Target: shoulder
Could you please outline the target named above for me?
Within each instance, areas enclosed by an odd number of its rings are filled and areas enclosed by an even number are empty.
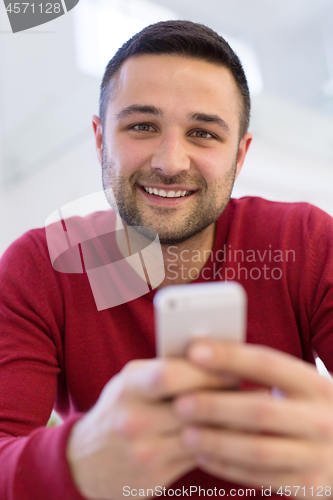
[[[320,209],[308,203],[290,203],[270,201],[257,197],[245,197],[238,199],[231,199],[226,209],[222,214],[217,223],[217,240],[223,243],[227,240],[239,248],[261,247],[290,248],[296,249],[302,253],[320,249],[322,251],[333,245],[333,220],[331,216]]]
[[[238,198],[240,199],[231,198],[229,204],[231,209],[235,215],[245,215],[248,213],[254,214],[258,217],[264,217],[271,215],[283,216],[287,214],[293,215],[294,217],[305,216],[312,214],[316,217],[326,217],[331,218],[328,214],[317,207],[306,202],[285,202],[273,201],[258,197],[249,197]]]
[[[252,230],[260,230],[260,232],[284,227],[284,231],[293,230],[297,228],[298,232],[303,231],[309,231],[317,230],[324,227],[329,228],[333,228],[333,220],[331,216],[317,207],[308,203],[302,202],[294,202],[294,203],[270,201],[259,197],[245,197],[238,199],[231,199],[228,206],[231,219],[235,221],[240,220],[244,224],[249,224]]]
[[[45,229],[43,228],[31,230],[25,233],[11,244],[0,258],[0,271],[9,268],[13,271],[18,267],[22,268],[26,268],[28,263],[34,262],[39,265],[43,254],[48,255],[46,242]]]
[[[52,267],[54,254],[60,255],[72,249],[77,248],[77,244],[84,241],[115,230],[115,213],[111,211],[95,212],[84,217],[74,216],[63,220],[59,220],[48,225],[44,228],[39,228],[28,231],[12,243],[4,253],[0,259],[0,270],[10,269],[12,273],[17,267],[21,269],[26,269],[33,264],[42,267]]]

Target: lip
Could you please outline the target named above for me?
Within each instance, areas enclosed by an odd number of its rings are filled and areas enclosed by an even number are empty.
[[[150,194],[145,191],[142,186],[138,186],[138,189],[147,200],[152,203],[157,205],[168,206],[176,206],[185,203],[190,199],[197,194],[197,191],[189,195],[182,197],[175,198],[161,197],[154,195],[155,194]],[[163,189],[167,192],[168,191],[189,190],[187,189],[177,189],[173,187],[172,189],[165,189],[165,186],[161,187],[153,186],[147,186],[150,187],[155,187],[158,189]]]
[[[197,189],[192,187],[175,185],[170,186],[162,185],[158,185],[143,184],[138,185],[142,188],[142,187],[155,188],[159,190],[162,189],[166,191],[166,192],[173,191],[177,192],[178,191],[197,191]]]

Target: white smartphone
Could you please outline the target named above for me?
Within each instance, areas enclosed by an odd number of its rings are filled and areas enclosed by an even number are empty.
[[[155,327],[157,351],[157,356],[184,356],[190,342],[196,337],[229,340],[241,342],[245,341],[247,316],[247,296],[243,287],[238,282],[212,282],[184,285],[173,285],[163,288],[157,292],[154,298]]]

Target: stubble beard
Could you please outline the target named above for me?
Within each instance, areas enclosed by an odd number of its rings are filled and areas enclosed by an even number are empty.
[[[156,171],[148,175],[138,171],[129,177],[122,175],[116,177],[114,167],[115,163],[107,155],[103,147],[102,164],[102,180],[107,199],[112,207],[129,226],[142,226],[154,228],[158,234],[161,245],[177,245],[201,235],[203,231],[217,220],[225,209],[229,201],[235,180],[237,159],[221,180],[208,187],[203,177],[196,179],[186,173],[173,176],[162,176]],[[194,186],[200,191],[186,216],[176,218],[172,216],[179,207],[169,208],[161,206],[155,206],[153,211],[147,212],[138,199],[138,183],[142,185],[162,184],[169,186],[180,184]],[[111,188],[118,207],[114,207],[114,202],[106,191]],[[146,237],[150,237],[149,231],[141,231]],[[222,198],[219,204],[216,203],[222,192]]]

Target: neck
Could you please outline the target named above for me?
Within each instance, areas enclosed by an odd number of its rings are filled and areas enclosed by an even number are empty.
[[[191,282],[197,277],[207,261],[213,246],[215,234],[215,223],[203,231],[189,239],[181,243],[173,245],[161,245],[165,271],[165,279],[155,288],[158,289],[170,285],[183,284]],[[116,237],[117,245],[123,257],[129,257],[135,251],[134,247],[141,248],[148,246],[151,242],[147,240],[146,244],[141,242],[146,239],[139,235],[135,235],[135,240],[138,240],[136,245],[131,244],[130,239],[133,243],[133,231],[130,238],[128,234],[127,224],[117,216],[116,229]],[[141,264],[137,270],[133,263],[129,261],[129,264],[139,276],[143,278]],[[152,251],[150,257],[150,266],[153,267],[155,258],[158,253]],[[160,259],[156,258],[156,269],[160,269]],[[146,270],[144,269],[146,281],[150,284]],[[119,231],[123,226],[126,231]]]
[[[183,284],[188,283],[197,278],[208,259],[213,246],[215,234],[215,222],[199,234],[184,242],[174,245],[162,245],[162,251],[165,268],[165,278],[158,289],[168,285]]]

